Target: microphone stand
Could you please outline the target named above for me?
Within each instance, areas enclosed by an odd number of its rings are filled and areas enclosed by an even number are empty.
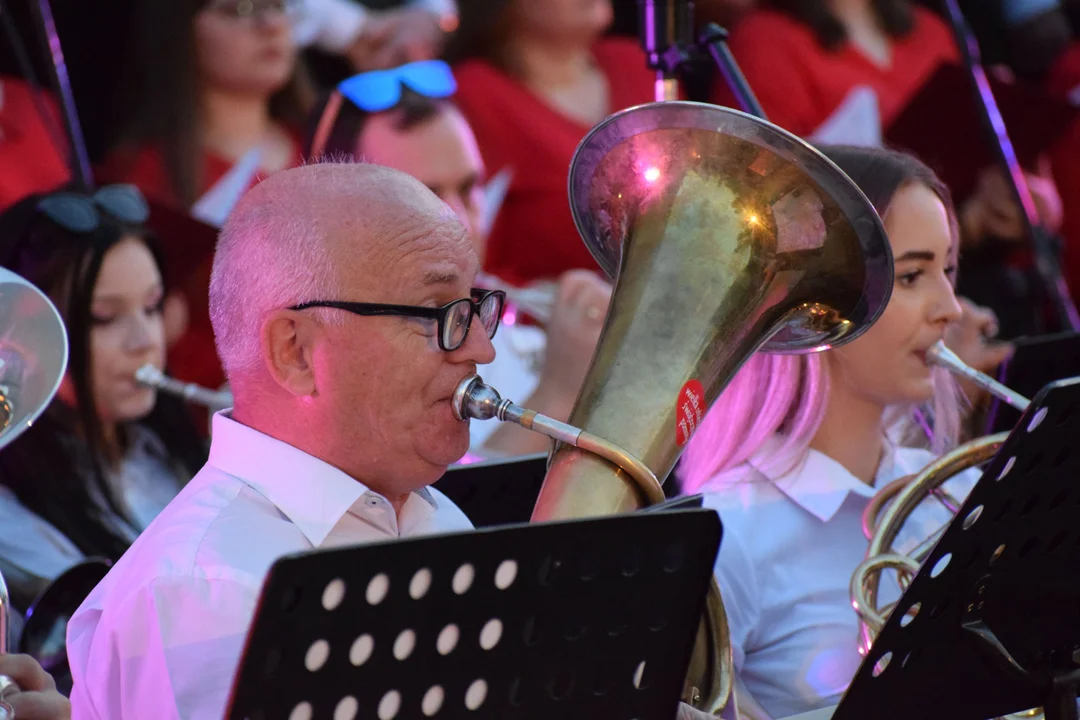
[[[48,54],[50,75],[56,88],[64,121],[64,128],[68,143],[68,162],[72,178],[82,190],[88,190],[93,187],[93,179],[89,159],[59,38],[56,30],[49,0],[36,0],[32,5],[40,42]],[[36,86],[35,73],[21,53],[17,53],[17,60],[26,67],[21,68],[27,81]],[[53,122],[38,102],[38,111],[46,128],[53,128]],[[3,4],[0,0],[0,13],[4,12]],[[64,155],[63,149],[58,147],[59,154]],[[40,88],[34,87],[35,92],[40,92]]]
[[[740,109],[765,121],[767,117],[740,69],[727,43],[728,32],[715,23],[709,23],[697,39],[692,39],[693,19],[693,0],[638,0],[639,20],[639,40],[647,56],[647,67],[657,72],[656,97],[657,102],[676,100],[678,96],[678,78],[697,55],[708,54],[734,94]]]
[[[1025,233],[1031,244],[1036,272],[1042,281],[1044,291],[1052,302],[1061,328],[1067,330],[1080,330],[1080,316],[1060,267],[1060,251],[1062,240],[1040,223],[1036,206],[1024,173],[1018,162],[1015,151],[981,63],[981,55],[977,41],[955,0],[943,0],[947,19],[950,23],[963,64],[968,73],[978,112],[996,160],[1005,171],[1011,193],[1022,210]]]

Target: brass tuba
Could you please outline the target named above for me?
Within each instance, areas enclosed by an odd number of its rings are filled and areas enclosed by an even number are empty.
[[[660,102],[634,107],[607,118],[591,130],[578,147],[569,172],[570,204],[578,230],[598,263],[615,284],[608,314],[589,370],[567,425],[506,403],[474,377],[464,382],[454,406],[460,417],[500,417],[557,438],[532,520],[548,521],[631,512],[664,496],[655,479],[666,479],[707,410],[742,365],[755,351],[802,353],[826,349],[857,337],[879,317],[891,294],[893,270],[888,238],[872,205],[844,173],[804,141],[772,124],[734,110],[691,102]],[[715,582],[690,667],[684,701],[714,713],[725,705],[731,689],[730,649],[723,607]]]

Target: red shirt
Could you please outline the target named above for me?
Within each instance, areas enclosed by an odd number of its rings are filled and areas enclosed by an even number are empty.
[[[213,255],[212,248],[198,263],[197,268],[178,290],[184,295],[188,305],[188,326],[185,332],[169,350],[169,373],[178,379],[213,389],[220,388],[226,381],[215,346],[208,306],[208,294]],[[104,182],[126,182],[134,184],[148,196],[168,204],[177,205],[176,197],[167,178],[163,159],[156,148],[146,147],[132,154],[113,154],[100,171]],[[198,191],[200,195],[208,190],[229,171],[233,163],[209,152],[205,152],[203,158],[203,176]],[[294,141],[295,147],[291,166],[298,166],[303,160],[299,143]],[[257,175],[251,185],[257,184],[265,175]],[[175,241],[175,238],[163,238],[163,242]]]
[[[67,182],[70,177],[66,159],[60,153],[67,150],[62,121],[52,98],[43,92],[42,96],[55,128],[58,140],[65,143],[65,150],[58,150],[55,146],[37,110],[30,86],[21,80],[0,77],[0,211],[31,193],[50,191]]]
[[[513,284],[524,284],[535,279],[555,278],[568,270],[578,268],[599,269],[576,229],[569,207],[567,185],[569,168],[575,148],[591,128],[553,108],[524,85],[487,62],[471,60],[454,68],[459,89],[456,100],[475,132],[484,160],[490,175],[509,167],[514,175],[489,239],[484,269]],[[592,48],[595,60],[609,83],[611,111],[615,111],[654,100],[654,74],[646,69],[645,56],[634,40],[607,37]]]
[[[842,104],[851,90],[857,86],[868,86],[876,92],[883,127],[888,127],[941,63],[959,59],[952,35],[945,23],[929,10],[916,6],[913,29],[906,37],[893,40],[891,62],[888,68],[877,65],[851,43],[845,42],[832,52],[821,46],[811,28],[788,15],[769,10],[753,11],[737,25],[729,40],[731,50],[770,121],[800,136],[809,136]],[[733,107],[734,101],[722,79],[715,88],[714,102]]]

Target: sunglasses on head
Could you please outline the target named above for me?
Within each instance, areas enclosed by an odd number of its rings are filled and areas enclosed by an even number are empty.
[[[370,113],[386,111],[400,103],[404,87],[424,97],[439,99],[449,97],[457,91],[456,81],[450,68],[445,62],[438,60],[427,60],[410,63],[394,68],[365,72],[349,78],[338,84],[337,91],[360,109]]]
[[[140,191],[134,185],[121,184],[102,187],[91,195],[74,192],[61,192],[46,196],[37,203],[36,210],[58,225],[71,232],[80,233],[90,233],[100,226],[102,211],[122,222],[135,225],[145,223],[149,217],[149,206]]]
[[[323,153],[330,132],[337,120],[342,102],[346,99],[359,109],[368,113],[376,113],[391,110],[400,103],[405,89],[427,98],[440,99],[452,96],[457,90],[456,81],[448,64],[440,60],[426,60],[406,64],[394,68],[364,72],[347,79],[338,84],[321,117],[312,143],[311,156],[316,157]]]

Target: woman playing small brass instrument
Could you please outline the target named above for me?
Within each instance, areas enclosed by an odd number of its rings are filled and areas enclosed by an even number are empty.
[[[954,443],[960,426],[960,404],[955,382],[946,370],[927,366],[926,353],[963,314],[954,291],[957,254],[956,221],[947,190],[928,167],[909,156],[889,151],[857,148],[823,148],[823,152],[857,183],[882,216],[891,243],[896,275],[892,295],[882,316],[863,336],[842,347],[817,354],[796,356],[758,354],[750,359],[720,397],[689,444],[679,472],[684,493],[706,492],[706,505],[719,511],[725,532],[715,569],[728,612],[741,707],[755,708],[758,716],[782,718],[837,704],[859,666],[857,619],[849,599],[849,579],[867,551],[860,515],[877,487],[916,471]],[[909,523],[913,543],[952,519],[945,507],[929,506]],[[964,496],[978,478],[973,472],[955,479],[954,494]],[[931,418],[932,450],[915,446],[926,441],[918,418]],[[881,592],[900,596],[895,582]],[[988,352],[981,343],[971,350],[977,355]]]
[[[164,362],[162,256],[157,243],[143,225],[149,211],[141,194],[132,186],[107,186],[90,194],[74,191],[27,197],[0,216],[0,262],[38,286],[53,300],[63,319],[71,345],[67,373],[54,400],[33,426],[0,452],[0,564],[16,608],[23,611],[41,589],[67,569],[88,557],[118,558],[205,460],[205,450],[180,399],[162,396],[136,382],[135,370],[146,363],[161,367]]]

